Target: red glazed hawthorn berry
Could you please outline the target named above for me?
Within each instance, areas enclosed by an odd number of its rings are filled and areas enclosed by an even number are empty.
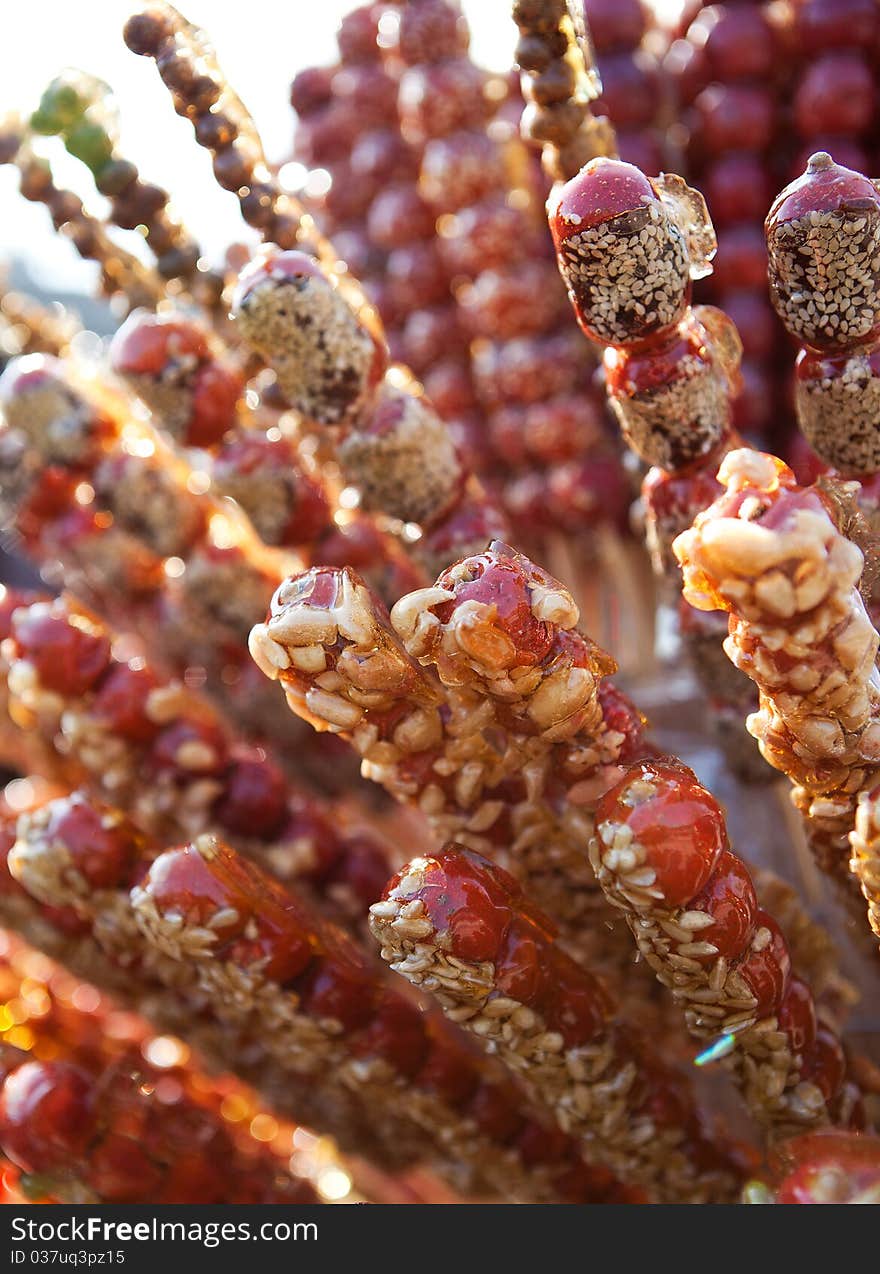
[[[632,767],[621,781],[602,797],[596,812],[596,827],[606,822],[625,824],[631,830],[633,837],[646,851],[646,863],[657,874],[653,886],[661,891],[665,903],[675,906],[687,903],[706,885],[726,845],[726,831],[723,813],[715,800],[699,783],[692,771],[677,762],[643,761]]]
[[[81,696],[91,690],[110,664],[110,643],[108,637],[84,615],[66,613],[62,605],[39,605],[17,613],[12,622],[13,635],[19,656],[28,660],[35,668],[42,685],[47,689],[69,697]]]
[[[795,93],[793,107],[796,126],[805,139],[823,133],[857,136],[870,126],[876,107],[876,92],[870,67],[860,52],[848,50],[825,53],[809,65]]]
[[[376,1057],[387,1062],[405,1077],[414,1077],[424,1063],[429,1048],[422,1013],[407,1000],[395,994],[385,993],[367,1025],[351,1039],[353,1056]]]
[[[237,370],[226,367],[215,359],[204,364],[196,373],[193,384],[193,397],[190,415],[183,440],[188,446],[208,448],[217,443],[236,422],[236,406],[243,387],[243,379]]]
[[[813,1083],[818,1087],[826,1101],[830,1102],[840,1090],[846,1077],[846,1059],[840,1042],[834,1033],[821,1025],[812,1044],[806,1048],[801,1073],[801,1079]]]
[[[134,375],[160,378],[169,367],[183,359],[192,359],[199,364],[209,357],[209,348],[205,334],[198,325],[178,315],[161,316],[136,310],[118,329],[111,344],[110,355],[114,370],[124,376]]]
[[[277,833],[286,815],[287,787],[283,773],[261,748],[247,751],[241,750],[231,758],[225,777],[224,791],[213,809],[222,826],[232,833],[267,840]]]
[[[72,865],[93,888],[111,888],[123,882],[137,859],[142,843],[135,829],[112,810],[76,793],[70,797],[61,798],[47,806],[52,815],[44,833],[46,838],[61,843],[69,853]]]
[[[430,1040],[426,1059],[417,1076],[417,1086],[437,1093],[442,1100],[454,1109],[460,1109],[474,1096],[479,1080],[479,1072],[472,1057],[450,1037]]]
[[[85,1151],[93,1131],[92,1086],[85,1072],[69,1063],[28,1061],[5,1079],[0,1097],[0,1148],[17,1166],[30,1173],[41,1173],[70,1168]]]
[[[785,1162],[788,1172],[778,1189],[777,1202],[781,1204],[845,1203],[854,1195],[880,1187],[880,1138],[844,1132],[837,1129],[823,1129],[785,1142],[777,1158]]]
[[[788,1035],[792,1052],[803,1055],[813,1048],[816,1039],[817,1025],[815,1005],[809,987],[798,977],[793,975],[777,1012],[778,1028]]]
[[[346,948],[346,959],[335,954],[314,960],[304,977],[297,981],[296,990],[306,1013],[313,1018],[338,1022],[345,1033],[361,1029],[369,1023],[374,1007],[373,994],[368,967]]]
[[[148,703],[150,694],[161,685],[159,678],[149,666],[129,662],[113,664],[99,685],[89,707],[89,714],[104,724],[109,731],[133,742],[150,743],[161,730],[160,724],[149,716]]]
[[[641,0],[584,0],[584,9],[595,47],[598,52],[633,49],[639,45],[647,25],[647,14]]]
[[[327,885],[340,884],[353,893],[355,898],[365,909],[381,895],[388,878],[388,859],[385,847],[368,832],[346,833],[343,841],[341,854],[325,878]]]
[[[772,916],[760,908],[755,915],[756,931],[749,948],[736,968],[757,1003],[755,1011],[759,1018],[776,1012],[786,991],[791,973],[791,958],[785,938]]]
[[[772,76],[776,54],[776,43],[773,28],[762,9],[756,5],[730,5],[720,4],[706,7],[689,27],[688,40],[703,48],[712,78],[722,83],[751,78],[763,79]]]
[[[711,875],[701,890],[688,901],[688,910],[705,912],[712,917],[712,924],[697,931],[696,940],[713,945],[717,954],[699,957],[701,963],[712,963],[720,956],[730,961],[742,954],[755,930],[758,908],[754,885],[745,864],[726,848],[719,855]]]
[[[305,68],[294,77],[290,89],[290,103],[300,118],[305,118],[329,102],[332,95],[332,80],[335,72],[333,67],[316,66]]]

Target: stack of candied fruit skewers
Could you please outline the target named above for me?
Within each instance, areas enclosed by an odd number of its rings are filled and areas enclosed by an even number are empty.
[[[86,362],[74,327],[11,295],[4,300],[0,420],[0,506],[9,549],[43,576],[32,589],[0,585],[0,758],[11,776],[0,809],[0,1145],[9,1197],[85,1202],[508,1201],[558,1203],[866,1202],[878,1200],[877,945],[880,934],[880,747],[876,568],[880,197],[872,180],[818,152],[766,220],[772,304],[797,342],[797,420],[819,458],[805,487],[780,459],[745,447],[738,433],[742,343],[732,316],[691,300],[717,249],[709,208],[681,176],[653,172],[675,141],[659,57],[663,40],[636,3],[514,0],[519,80],[477,68],[457,0],[404,0],[356,7],[339,28],[337,67],[303,69],[293,83],[297,159],[325,174],[295,195],[283,186],[206,36],[166,3],[137,12],[124,27],[127,47],[150,60],[260,243],[239,273],[206,262],[195,237],[122,150],[106,86],[82,73],[61,73],[29,119],[3,122],[0,158],[18,169],[23,197],[45,205],[126,317],[101,356]],[[639,712],[638,689],[676,671],[703,712],[695,747],[772,808],[775,770],[792,780],[791,845],[771,861],[797,877],[801,836],[837,889],[829,898],[845,957],[796,891],[771,873],[762,846],[732,845],[724,809]],[[615,624],[678,625],[664,670],[625,667],[578,626],[601,598],[620,611]],[[50,156],[58,145],[84,164],[107,203],[101,216],[55,181]],[[622,515],[642,480],[641,517],[656,582]]]

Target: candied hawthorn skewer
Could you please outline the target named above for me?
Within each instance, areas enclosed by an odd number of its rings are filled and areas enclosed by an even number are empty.
[[[108,85],[83,72],[70,70],[55,78],[47,87],[29,123],[36,133],[59,136],[68,152],[88,168],[98,191],[109,200],[111,220],[120,228],[130,232],[143,225],[147,245],[155,257],[156,269],[162,280],[181,280],[201,302],[213,308],[219,304],[223,289],[223,278],[199,267],[201,254],[198,244],[168,210],[169,194],[159,186],[143,181],[134,163],[120,155],[114,108]]]
[[[212,154],[214,176],[220,186],[236,195],[243,219],[267,240],[284,248],[292,248],[304,241],[323,251],[313,220],[291,195],[284,193],[266,161],[258,132],[249,113],[231,87],[217,63],[208,36],[188,22],[171,5],[159,3],[127,19],[122,38],[133,53],[151,58],[170,94],[175,111],[191,121],[197,143]]]
[[[188,483],[191,495],[205,494],[205,466],[212,496],[231,496],[245,513],[257,537],[268,547],[295,550],[309,559],[330,560],[343,551],[366,558],[370,576],[383,588],[409,587],[421,576],[398,540],[362,512],[347,512],[342,519],[333,507],[334,493],[313,464],[307,470],[298,440],[277,426],[265,406],[254,411],[242,401],[244,378],[240,360],[196,319],[181,310],[153,314],[138,310],[118,329],[110,346],[111,366],[149,408],[156,430],[168,436],[172,446],[198,447],[204,453]]]
[[[722,1144],[708,1140],[686,1085],[649,1054],[648,1043],[614,1020],[612,1003],[603,984],[558,948],[553,923],[533,906],[512,877],[482,857],[451,843],[435,856],[414,858],[388,884],[382,900],[371,907],[371,925],[384,961],[415,985],[431,992],[451,1019],[465,1027],[504,1062],[536,1098],[546,1104],[565,1131],[583,1140],[586,1154],[643,1188],[654,1202],[720,1201],[737,1188],[737,1173]]]
[[[403,645],[424,655],[432,629],[441,632],[432,608],[451,609],[457,597],[452,580],[404,597],[394,608],[394,628],[380,603],[353,571],[316,569],[288,581],[276,592],[266,621],[251,633],[251,653],[264,675],[281,683],[291,710],[320,730],[330,730],[349,740],[363,760],[362,773],[383,785],[396,799],[416,803],[443,839],[453,837],[494,856],[528,880],[530,890],[566,927],[566,940],[601,959],[612,943],[604,904],[598,925],[583,923],[600,898],[578,847],[590,833],[589,806],[567,798],[578,783],[589,790],[628,747],[638,756],[642,723],[630,703],[613,688],[600,695],[599,681],[614,666],[608,657],[577,634],[558,630],[529,610],[532,582],[536,609],[573,625],[578,612],[570,595],[557,583],[503,546],[494,545],[488,554],[451,569],[460,583],[461,623],[450,621],[449,629],[466,632],[465,613],[480,614],[480,602],[467,603],[468,570],[479,576],[490,565],[482,588],[492,593],[482,608],[490,619],[497,585],[501,604],[510,603],[510,628],[475,627],[474,659],[484,649],[490,678],[497,671],[496,698],[470,669],[457,685],[438,656],[438,672],[448,685],[420,667]],[[520,700],[504,674],[504,657],[526,665]]]
[[[214,831],[265,862],[284,880],[297,880],[353,925],[361,921],[364,909],[388,877],[390,857],[386,848],[367,828],[347,824],[343,812],[328,806],[289,779],[267,747],[250,745],[227,727],[217,712],[196,692],[140,656],[128,659],[113,653],[121,648],[119,635],[67,595],[53,600],[16,599],[13,594],[2,608],[9,621],[0,629],[0,668],[5,674],[8,712],[26,739],[34,738],[81,782],[126,810],[149,835],[163,842]]]
[[[555,187],[547,207],[559,264],[579,325],[590,340],[604,347],[603,361],[609,398],[626,440],[643,462],[671,473],[682,473],[715,453],[719,445],[730,435],[731,397],[736,388],[740,346],[735,327],[719,311],[690,305],[692,280],[706,275],[716,242],[702,197],[676,176],[648,179],[638,168],[617,160],[595,159],[566,184]]]
[[[858,590],[863,553],[837,529],[825,495],[816,488],[800,488],[783,462],[762,453],[739,449],[726,457],[718,474],[725,491],[674,544],[683,569],[685,599],[698,609],[721,609],[729,613],[728,657],[758,685],[760,708],[747,724],[767,761],[793,782],[792,799],[804,817],[808,838],[822,869],[845,882],[849,832],[853,830],[859,793],[876,785],[880,755],[880,685],[874,662],[879,642]],[[874,912],[877,898],[872,860],[856,852],[851,865]]]
[[[25,1054],[2,1058],[3,1079],[0,1088],[0,1151],[24,1173],[24,1189],[79,1203],[268,1203],[315,1204],[322,1201],[308,1182],[283,1175],[279,1159],[263,1147],[260,1154],[241,1152],[218,1114],[186,1095],[168,1105],[153,1096],[164,1074],[134,1059],[120,1061],[102,1071],[88,1070],[82,1063],[63,1060],[35,1060]]]
[[[820,151],[810,157],[805,172],[778,195],[765,221],[771,299],[788,332],[801,346],[795,365],[795,403],[800,430],[819,459],[842,477],[854,479],[860,484],[859,502],[875,534],[877,521],[876,475],[880,469],[880,273],[876,261],[880,240],[880,193],[876,182],[834,162],[829,154]]]
[[[593,157],[616,155],[617,142],[608,117],[592,115],[591,105],[601,94],[601,82],[596,67],[583,3],[579,0],[513,0],[513,18],[521,34],[513,57],[522,71],[521,84],[526,106],[521,125],[523,137],[542,147],[542,163],[552,180],[567,180]]]
[[[674,175],[650,179],[633,165],[602,158],[592,161],[575,177],[552,192],[547,207],[559,264],[578,322],[588,339],[604,347],[603,361],[608,397],[627,443],[641,461],[652,466],[642,485],[647,537],[655,569],[667,589],[674,578],[676,600],[678,588],[671,543],[718,492],[715,474],[721,457],[737,443],[732,427],[733,400],[739,388],[740,338],[733,323],[719,310],[691,304],[692,281],[707,274],[717,241],[702,196]],[[768,777],[741,729],[733,728],[753,706],[753,690],[714,657],[721,635],[716,621],[703,617],[685,624],[682,633],[707,694],[720,706],[720,733],[733,767],[755,780]]]
[[[119,559],[114,573],[102,581],[102,572],[114,570],[113,552],[106,548],[98,565],[96,587],[125,596],[127,579],[144,573],[156,592],[163,582],[163,560],[174,556],[185,568],[177,574],[179,637],[186,647],[185,658],[209,658],[221,642],[240,643],[250,625],[249,602],[259,614],[289,559],[263,548],[244,519],[234,519],[212,496],[200,491],[186,462],[169,451],[148,425],[125,418],[125,402],[94,382],[79,379],[65,363],[36,355],[9,363],[0,379],[0,397],[6,418],[4,453],[10,458],[3,484],[7,515],[21,523],[29,517],[37,526],[37,545],[44,538],[62,558],[81,544],[70,522],[95,518],[98,527],[107,530]],[[51,504],[39,494],[55,478],[63,490]],[[213,631],[206,631],[205,606],[210,601],[214,608]],[[88,574],[90,545],[88,534],[83,545],[84,565]],[[49,517],[38,517],[48,503]]]
[[[170,1010],[178,1033],[194,1039],[205,1053],[255,1083],[270,1104],[388,1166],[423,1160],[465,1189],[492,1189],[505,1196],[539,1199],[607,1197],[618,1188],[606,1173],[596,1173],[580,1160],[575,1142],[547,1130],[525,1111],[519,1094],[492,1079],[469,1050],[439,1023],[390,989],[350,941],[267,875],[209,836],[156,856],[119,814],[77,794],[18,816],[10,835],[9,865],[20,890],[41,902],[51,925],[58,906],[71,909],[104,951],[104,982],[117,966],[127,972],[128,995],[159,1020]]]
[[[399,105],[402,129],[422,145],[419,192],[437,223],[436,253],[453,283],[462,335],[472,338],[473,389],[485,414],[489,436],[478,453],[478,466],[496,489],[503,482],[504,505],[522,532],[533,539],[543,529],[579,530],[603,518],[622,522],[626,487],[609,439],[604,436],[602,413],[592,386],[592,362],[565,321],[565,297],[545,252],[543,217],[516,142],[485,123],[490,113],[483,74],[465,55],[458,5],[445,0],[430,0],[403,8],[396,36],[388,41],[389,57],[412,62],[401,77]],[[412,315],[404,331],[404,354],[407,334],[430,332],[432,312],[438,329],[424,381],[429,397],[440,387],[439,409],[444,416],[448,355],[452,342],[436,306]],[[371,217],[371,224],[397,242],[401,231],[423,220],[411,212],[411,190],[386,191]]]
[[[392,371],[377,396],[387,356],[377,319],[351,276],[328,272],[337,258],[331,246],[318,235],[311,217],[278,187],[264,162],[258,136],[248,115],[226,85],[204,37],[165,4],[129,19],[124,35],[131,50],[155,58],[179,110],[194,119],[197,140],[215,152],[214,169],[220,184],[238,193],[244,218],[259,229],[269,247],[264,257],[255,261],[240,281],[234,305],[240,333],[275,369],[283,394],[319,425],[350,421],[357,404],[370,407],[369,418],[343,442],[339,457],[342,468],[365,493],[365,504],[392,516],[424,523],[420,552],[430,563],[430,571],[503,530],[502,520],[474,479],[469,478],[446,427],[405,372]],[[210,102],[202,104],[195,89],[204,78]],[[218,134],[205,127],[213,122],[225,125]],[[298,369],[289,351],[295,350],[302,364]],[[327,263],[326,271],[316,264],[315,257]]]
[[[502,543],[494,542],[485,553],[464,560],[441,574],[432,588],[402,597],[390,613],[393,626],[411,656],[435,671],[448,693],[477,701],[512,773],[522,773],[523,790],[509,789],[507,819],[498,818],[486,828],[491,843],[504,845],[515,875],[525,873],[536,901],[566,926],[566,940],[572,941],[596,903],[595,884],[584,871],[580,848],[596,794],[622,759],[633,759],[644,746],[642,721],[634,707],[605,678],[617,669],[613,659],[577,630],[578,609],[569,591],[548,573]],[[452,826],[443,832],[460,835]]]
[[[79,254],[86,260],[93,260],[100,266],[102,290],[110,297],[122,297],[130,308],[140,305],[154,307],[163,297],[163,283],[157,274],[149,269],[135,256],[110,239],[102,222],[87,212],[78,196],[56,185],[48,162],[34,154],[26,139],[25,126],[6,119],[0,127],[0,163],[13,163],[19,170],[21,195],[29,201],[43,203],[48,210],[55,228],[71,240]]]
[[[344,1165],[328,1145],[290,1163],[290,1141],[295,1129],[274,1119],[247,1088],[228,1075],[210,1077],[181,1041],[156,1037],[145,1022],[27,945],[7,930],[0,935],[0,997],[17,1020],[0,1047],[0,1071],[4,1079],[25,1062],[48,1067],[37,1078],[19,1086],[12,1102],[0,1101],[4,1111],[0,1149],[12,1154],[24,1172],[18,1187],[29,1199],[48,1195],[76,1202],[76,1189],[95,1191],[107,1202],[137,1202],[146,1190],[166,1202],[318,1202],[313,1186],[329,1168],[358,1179],[357,1190],[380,1200],[392,1184],[375,1173],[369,1184],[361,1165]],[[70,1066],[84,1077],[91,1130],[83,1157],[55,1160],[60,1148],[54,1138],[54,1127],[76,1126],[55,1103],[68,1091],[65,1077]],[[278,1130],[268,1142],[256,1140],[250,1127]],[[54,1083],[56,1063],[61,1062],[60,1085]],[[218,1165],[228,1160],[229,1172],[220,1172]]]
[[[89,602],[129,629],[135,627],[150,644],[160,638],[162,659],[180,670],[199,663],[213,672],[209,688],[256,733],[272,733],[281,743],[296,743],[284,713],[273,712],[245,655],[246,633],[294,559],[290,553],[264,546],[245,518],[213,496],[187,459],[171,450],[148,424],[128,414],[126,400],[92,378],[87,380],[67,364],[40,355],[11,361],[0,379],[0,397],[6,418],[0,434],[0,501],[5,516],[22,538],[26,551],[40,563],[60,562]]]
[[[365,508],[422,526],[423,534],[414,551],[432,574],[438,557],[442,566],[495,534],[502,521],[473,476],[468,474],[448,428],[404,368],[387,368],[387,351],[371,311],[352,303],[334,275],[304,253],[270,250],[243,271],[232,307],[242,336],[270,363],[289,402],[315,423],[345,430],[336,450],[344,478],[360,490]]]
[[[828,1028],[818,1025],[812,995],[806,984],[792,973],[789,946],[775,919],[758,905],[753,882],[744,864],[730,851],[722,810],[689,769],[676,761],[637,762],[599,802],[590,857],[597,878],[611,903],[623,911],[642,956],[683,1007],[688,1030],[699,1039],[720,1039],[752,1116],[774,1137],[790,1135],[795,1130],[835,1123],[845,1126],[860,1119],[858,1093],[846,1079],[846,1061],[839,1040]]]

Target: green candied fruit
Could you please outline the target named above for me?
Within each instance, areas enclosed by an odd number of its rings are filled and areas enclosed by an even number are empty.
[[[109,162],[113,155],[113,144],[105,129],[99,124],[84,120],[67,134],[66,145],[68,152],[87,166],[93,174],[97,173]]]
[[[25,1197],[31,1200],[38,1200],[42,1198],[51,1197],[53,1192],[53,1181],[51,1177],[45,1174],[29,1173],[21,1173],[18,1184]]]
[[[42,95],[39,106],[31,118],[31,126],[37,132],[49,135],[65,132],[77,123],[89,103],[70,80],[60,78],[53,81],[46,89]]]

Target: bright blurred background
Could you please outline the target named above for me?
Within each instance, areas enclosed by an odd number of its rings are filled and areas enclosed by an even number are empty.
[[[7,0],[15,10],[11,39],[8,33],[0,53],[0,112],[31,113],[50,79],[66,66],[87,70],[112,85],[119,111],[122,151],[138,165],[144,177],[173,191],[173,206],[211,256],[218,256],[230,242],[250,236],[238,213],[236,199],[214,183],[207,154],[195,144],[190,123],[176,116],[152,61],[130,54],[120,36],[126,18],[139,7],[136,0],[89,0],[83,5],[65,0]],[[289,156],[294,124],[287,91],[292,77],[305,66],[335,60],[334,32],[341,16],[361,0],[182,0],[185,17],[209,31],[221,65],[255,117],[270,159],[281,163]],[[0,166],[0,268],[14,266],[12,280],[17,287],[32,285],[50,295],[92,291],[97,268],[79,259],[71,244],[53,231],[47,210],[18,196],[16,170]],[[477,60],[492,70],[510,68],[516,37],[508,0],[461,0],[472,30],[472,51]],[[54,139],[37,144],[50,159],[59,183],[75,190],[92,210],[102,205],[84,169],[64,153],[61,143]],[[675,10],[678,0],[659,0],[658,7]]]
[[[111,84],[118,105],[122,151],[138,165],[144,177],[172,190],[174,207],[210,255],[220,254],[229,242],[248,237],[234,196],[219,189],[213,179],[209,156],[196,145],[190,124],[176,115],[152,61],[129,53],[120,36],[126,18],[139,7],[135,0],[94,0],[74,5],[68,0],[9,0],[15,7],[15,39],[6,39],[0,57],[0,112],[31,113],[50,78],[65,67],[83,68]],[[222,67],[255,117],[270,160],[281,162],[289,155],[295,122],[287,95],[291,78],[305,66],[335,60],[335,31],[341,16],[361,0],[186,0],[180,6],[188,19],[209,31]],[[72,246],[53,231],[47,210],[19,197],[16,170],[0,166],[0,267],[15,262],[15,283],[22,284],[24,271],[40,289],[49,293],[90,291],[97,274],[94,266],[80,260]],[[463,7],[471,24],[474,56],[493,70],[510,67],[516,35],[507,0],[464,0]],[[90,208],[102,203],[82,165],[66,156],[60,142],[52,139],[38,145],[51,161],[59,183],[75,190]]]

